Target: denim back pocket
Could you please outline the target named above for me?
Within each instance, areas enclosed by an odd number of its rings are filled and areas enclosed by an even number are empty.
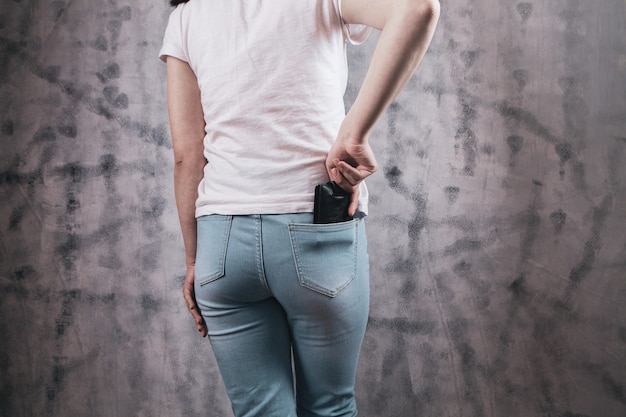
[[[334,298],[343,288],[347,287],[356,276],[357,256],[358,219],[345,222],[328,224],[289,224],[289,230],[294,259],[300,284],[305,287]]]
[[[224,276],[225,272],[225,265],[227,249],[232,220],[232,216],[220,215],[208,215],[197,218],[197,245],[195,271],[196,282],[200,285],[204,285],[208,283]]]

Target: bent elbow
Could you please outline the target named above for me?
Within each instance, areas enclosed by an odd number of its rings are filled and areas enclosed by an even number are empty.
[[[427,0],[426,3],[428,3],[427,8],[429,12],[431,17],[435,20],[438,20],[439,16],[440,16],[441,8],[440,2],[437,0]]]
[[[439,18],[441,6],[439,0],[405,0],[406,9],[405,10],[406,15],[411,17],[415,23],[420,25],[437,22]]]

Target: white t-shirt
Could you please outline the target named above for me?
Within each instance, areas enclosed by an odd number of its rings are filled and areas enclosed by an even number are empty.
[[[328,181],[324,160],[345,115],[343,99],[347,81],[346,40],[356,43],[364,41],[369,33],[369,27],[345,25],[341,17],[340,0],[191,0],[177,6],[171,14],[160,53],[161,59],[172,56],[187,62],[198,78],[205,121],[204,155],[208,161],[198,191],[199,195],[196,205],[196,216],[211,214],[257,214],[311,212],[313,208],[314,186]],[[363,186],[361,190],[360,211],[367,211],[367,189]]]

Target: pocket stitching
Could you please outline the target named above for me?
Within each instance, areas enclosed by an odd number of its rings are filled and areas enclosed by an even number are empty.
[[[333,298],[337,295],[353,281],[356,276],[358,251],[358,226],[356,223],[359,219],[354,219],[346,222],[327,224],[305,224],[289,223],[289,229],[292,251],[294,258],[297,273],[300,284],[304,287],[319,293]],[[342,284],[338,287],[332,290],[324,287],[306,278],[302,266],[304,262],[301,256],[297,237],[294,232],[298,231],[313,231],[317,229],[331,231],[354,230],[352,254],[351,272],[349,278]]]
[[[198,285],[203,286],[220,278],[225,275],[225,265],[227,249],[231,227],[232,221],[232,216],[228,215],[222,222],[227,223],[224,225],[224,229],[222,240],[221,248],[221,253],[219,257],[219,261],[217,271],[208,275],[202,279],[198,281]]]

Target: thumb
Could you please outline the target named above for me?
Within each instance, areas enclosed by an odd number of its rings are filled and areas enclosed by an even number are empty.
[[[350,203],[348,209],[348,215],[352,217],[356,212],[358,208],[358,207],[360,192],[359,188],[357,187],[353,193],[352,192]]]

